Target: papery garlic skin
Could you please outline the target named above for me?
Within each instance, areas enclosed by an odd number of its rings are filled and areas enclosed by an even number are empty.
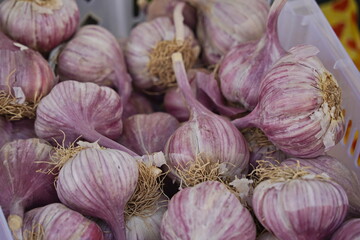
[[[303,167],[305,167],[308,172],[315,174],[320,174],[324,173],[328,175],[330,179],[340,185],[345,191],[348,197],[349,201],[349,213],[355,216],[360,216],[360,180],[356,174],[356,173],[350,170],[339,160],[328,155],[322,155],[318,157],[313,159],[307,159],[291,158],[287,159],[281,163],[281,165],[294,166],[298,164]]]
[[[79,10],[76,1],[72,0],[51,0],[47,1],[23,0],[6,0],[1,3],[0,8],[0,23],[3,31],[13,39],[31,48],[41,52],[46,53],[50,51],[64,41],[70,38],[76,30],[78,26],[80,18]]]
[[[254,222],[250,214],[246,208],[242,206],[240,202],[233,193],[228,190],[225,185],[219,182],[208,181],[199,184],[194,187],[183,189],[172,197],[168,205],[168,209],[163,216],[161,228],[161,237],[165,240],[172,240],[177,239],[188,240],[192,239],[203,240],[211,239],[224,240],[241,239],[246,240],[250,239],[254,240],[256,236],[256,231]]]
[[[168,139],[175,130],[179,127],[179,123],[176,118],[169,114],[161,112],[157,112],[150,114],[136,114],[124,121],[124,130],[120,138],[120,143],[137,153],[137,154],[142,155],[158,152],[163,150],[166,143]]]
[[[255,188],[252,200],[252,206],[257,218],[263,226],[281,240],[286,240],[290,239],[297,240],[319,240],[324,239],[337,229],[337,228],[343,221],[346,215],[348,206],[348,199],[346,193],[342,187],[334,182],[308,177],[308,179],[298,179],[279,181],[266,180],[262,182]]]
[[[57,79],[54,74],[48,63],[41,54],[18,43],[14,42],[9,39],[2,33],[0,33],[0,59],[2,59],[2,64],[0,70],[0,90],[4,90],[10,93],[9,88],[14,95],[14,91],[22,91],[23,96],[19,103],[26,101],[33,103],[40,100],[40,98],[47,95],[57,82]]]
[[[11,139],[11,123],[9,122],[4,118],[0,117],[0,137],[1,135],[0,142],[0,148],[7,142]]]
[[[171,41],[176,39],[175,31],[175,27],[170,18],[165,17],[154,18],[152,21],[142,23],[133,28],[130,34],[126,47],[125,54],[130,74],[133,77],[134,85],[141,89],[148,89],[156,86],[156,85],[159,80],[156,76],[151,76],[148,70],[150,60],[150,56],[158,43],[162,41]],[[193,55],[197,57],[199,50],[198,44],[191,30],[186,26],[184,26],[184,39],[190,42],[193,53]]]
[[[260,39],[265,30],[266,20],[269,9],[268,1],[262,0],[186,0],[198,9],[198,15],[197,36],[204,52],[204,59],[210,64],[216,64],[220,61],[221,57],[229,51],[235,45],[253,40]]]
[[[263,79],[260,88],[259,102],[255,109],[248,115],[232,122],[240,129],[251,126],[255,126],[260,128],[274,145],[286,153],[292,156],[304,158],[317,157],[330,149],[340,141],[344,134],[345,124],[341,104],[341,91],[336,80],[325,68],[321,62],[316,56],[318,50],[316,47],[308,45],[301,45],[290,49],[288,54],[279,59],[273,66]]]
[[[42,99],[37,109],[37,117],[35,123],[35,131],[38,136],[49,141],[54,139],[60,143],[64,140],[64,132],[67,143],[75,141],[80,136],[89,141],[97,141],[103,135],[112,139],[116,139],[120,136],[122,129],[122,123],[121,119],[123,108],[122,102],[119,95],[112,89],[108,87],[101,87],[93,83],[83,83],[75,81],[64,81],[56,85],[52,90],[49,95]],[[88,135],[91,131],[101,135],[99,136]],[[96,139],[88,139],[88,137],[93,137]]]
[[[114,235],[114,239],[121,240],[125,240],[125,226],[124,211],[125,205],[129,200],[136,187],[138,176],[138,167],[136,159],[124,152],[116,150],[102,150],[90,148],[80,152],[72,159],[67,162],[60,171],[57,183],[57,191],[60,201],[67,206],[85,215],[93,216],[104,220],[110,227]]]
[[[148,114],[154,112],[154,110],[151,102],[142,94],[132,91],[127,103],[127,104],[124,105],[124,111],[123,109],[122,119],[124,120],[136,114]]]
[[[156,212],[148,216],[133,216],[127,219],[126,224],[126,240],[142,240],[144,239],[149,240],[157,240],[161,239],[160,232],[160,228],[163,215],[167,209],[166,206],[159,206]]]
[[[240,104],[250,111],[254,109],[258,103],[259,91],[259,87],[264,74],[270,69],[274,62],[287,52],[281,46],[278,36],[277,24],[280,13],[287,0],[276,0],[272,5],[269,13],[265,32],[259,41],[254,41],[241,44],[234,47],[225,55],[220,64],[219,75],[221,90],[225,98],[229,101],[235,103]]]
[[[129,74],[128,74],[123,52],[114,35],[109,31],[103,27],[96,25],[88,25],[79,29],[75,36],[64,46],[59,55],[57,61],[57,69],[61,80],[76,80],[82,82],[92,82],[104,86],[113,86],[117,88],[120,94],[124,98],[124,103],[128,98],[132,90],[131,85],[132,80]]]
[[[23,232],[24,239],[28,239],[33,234],[37,235],[41,239],[51,240],[66,239],[71,239],[86,240],[90,239],[95,240],[102,240],[104,239],[102,231],[99,226],[79,213],[70,209],[59,203],[55,203],[39,208],[33,209],[25,214]]]
[[[360,219],[358,218],[354,218],[356,219],[351,219],[343,223],[336,231],[333,235],[332,234],[331,240],[353,240],[360,239]]]

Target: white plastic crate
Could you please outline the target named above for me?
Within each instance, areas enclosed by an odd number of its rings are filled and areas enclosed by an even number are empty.
[[[360,177],[360,144],[357,140],[360,129],[360,74],[333,31],[331,27],[318,6],[314,0],[288,0],[280,16],[278,29],[281,43],[286,50],[298,44],[311,44],[319,48],[320,52],[318,56],[322,61],[327,69],[332,72],[342,88],[343,106],[345,110],[346,128],[347,133],[343,140],[328,153],[342,161]],[[77,0],[81,14],[81,24],[88,19],[93,19],[99,24],[112,31],[115,36],[120,38],[127,36],[132,26],[141,20],[142,16],[134,16],[134,0]],[[10,236],[10,231],[6,229],[7,225],[0,209],[0,240],[12,240]]]

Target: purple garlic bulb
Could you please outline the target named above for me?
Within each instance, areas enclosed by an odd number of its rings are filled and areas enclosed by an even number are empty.
[[[326,173],[330,178],[333,181],[342,186],[346,193],[348,197],[349,201],[349,214],[356,216],[360,216],[360,181],[358,177],[354,172],[350,170],[339,160],[328,155],[323,155],[313,159],[309,159],[289,158],[282,162],[282,165],[293,165],[298,163],[300,166],[305,167],[307,171],[316,174]]]
[[[78,27],[80,16],[78,7],[76,1],[72,0],[48,0],[44,1],[32,0],[4,0],[0,6],[0,22],[2,30],[13,39],[31,48],[43,53],[47,53],[57,46],[71,37]]]
[[[298,171],[294,170],[288,171],[278,169],[272,172],[268,172],[268,176],[260,184],[256,186],[253,193],[252,204],[255,215],[262,225],[279,239],[284,240],[292,239],[293,240],[322,240],[331,235],[342,223],[346,215],[348,207],[348,199],[346,193],[342,187],[333,181],[329,180],[327,176],[310,174],[305,171]]]
[[[57,82],[53,72],[46,60],[37,52],[11,40],[2,33],[0,33],[0,59],[2,59],[2,64],[0,68],[0,115],[4,115],[11,120],[18,120],[24,118],[35,118],[35,112],[36,106],[42,97],[46,96]]]
[[[277,24],[280,13],[287,0],[275,0],[270,9],[267,22],[266,31],[262,38],[257,41],[253,41],[240,44],[234,47],[225,55],[220,64],[219,73],[219,77],[221,84],[221,91],[227,100],[234,103],[240,104],[249,110],[253,110],[257,104],[259,93],[259,87],[263,76],[280,57],[286,53],[284,49],[281,47],[277,30]]]
[[[221,169],[220,171],[222,176],[232,178],[236,176],[240,177],[242,173],[246,173],[248,169],[249,151],[245,140],[242,135],[228,119],[213,113],[196,100],[192,92],[182,60],[181,53],[174,53],[173,58],[174,70],[177,80],[179,86],[190,111],[190,119],[179,127],[172,135],[169,139],[165,147],[165,154],[167,158],[167,163],[170,168],[172,176],[180,181],[179,172],[186,172],[194,165],[200,164],[205,166],[208,164],[219,164]]]
[[[204,59],[210,64],[217,64],[224,55],[233,47],[241,43],[260,39],[265,31],[266,21],[269,9],[268,1],[264,0],[185,0],[196,8],[198,13],[197,36],[204,52]]]
[[[99,144],[105,147],[118,149],[118,144],[111,139],[116,139],[120,136],[122,129],[122,118],[123,104],[119,95],[112,89],[108,87],[101,87],[93,83],[84,83],[70,80],[59,83],[55,86],[48,96],[42,99],[37,109],[37,117],[35,123],[35,130],[37,135],[42,138],[50,141],[54,139],[60,144],[64,139],[65,134],[65,144],[73,142],[80,136],[90,142],[99,141]]]
[[[0,204],[5,215],[8,219],[9,228],[13,231],[14,237],[19,237],[22,225],[25,210],[45,205],[53,202],[58,201],[54,185],[54,175],[50,175],[43,173],[53,167],[46,162],[50,162],[50,158],[52,147],[44,141],[39,139],[32,138],[25,140],[18,140],[10,142],[4,145],[0,150]]]
[[[354,218],[356,219],[351,219],[347,221],[344,222],[336,231],[333,235],[332,234],[331,240],[355,240],[360,238],[360,219],[358,218]]]
[[[171,18],[165,17],[156,18],[150,21],[141,23],[132,29],[127,44],[125,53],[129,71],[133,77],[134,85],[139,88],[154,91],[162,91],[168,88],[176,85],[176,79],[173,72],[171,58],[171,54],[177,51],[181,51],[185,56],[185,64],[187,69],[191,68],[194,64],[199,53],[199,46],[192,32],[188,27],[183,25],[182,20],[181,11],[174,11],[175,24],[171,20]]]
[[[208,181],[199,184],[193,187],[183,189],[172,197],[168,204],[168,208],[163,217],[161,227],[161,238],[164,240],[180,239],[185,240],[195,239],[200,240],[214,239],[221,240],[233,240],[237,239],[248,240],[255,240],[256,234],[256,230],[254,222],[251,215],[247,209],[243,207],[237,197],[228,190],[226,186],[219,182],[213,181]]]
[[[250,157],[249,161],[252,168],[256,168],[259,160],[263,160],[268,161],[274,164],[277,164],[281,162],[286,159],[286,155],[280,150],[272,143],[268,139],[262,131],[258,128],[246,128],[241,131],[246,140],[249,145],[250,153]]]
[[[120,143],[140,155],[144,155],[157,152],[162,151],[168,139],[179,126],[179,123],[176,118],[169,114],[161,112],[155,112],[157,113],[145,114],[137,114],[132,116],[124,121],[123,125],[124,130],[120,138]]]
[[[251,113],[244,117],[233,121],[236,126],[241,129],[248,127],[256,127],[260,128],[274,145],[287,154],[297,157],[304,158],[310,158],[319,156],[330,149],[340,141],[344,133],[344,121],[341,104],[341,90],[336,80],[331,73],[327,70],[316,56],[318,50],[316,47],[308,45],[301,45],[290,49],[288,53],[278,60],[268,72],[262,81],[260,88],[259,103]]]
[[[124,102],[129,98],[132,90],[131,83],[132,79],[128,73],[123,52],[115,37],[106,29],[97,25],[88,25],[81,28],[76,34],[65,46],[61,51],[58,57],[57,66],[59,76],[61,80],[75,80],[83,82],[92,82],[104,86],[111,86],[116,87]]]
[[[79,213],[70,209],[59,203],[54,203],[40,208],[36,208],[26,213],[24,218],[23,235],[24,239],[33,239],[32,237],[36,236],[36,239],[56,240],[61,239],[69,239],[86,240],[90,239],[95,240],[102,240],[104,239],[102,231],[99,226]]]
[[[88,148],[80,152],[63,166],[59,173],[57,184],[57,191],[59,198],[63,204],[85,215],[96,217],[105,221],[110,227],[115,239],[120,240],[125,240],[126,230],[124,214],[125,205],[129,200],[135,189],[138,179],[138,167],[136,159],[124,152],[116,150],[101,150],[92,148]]]

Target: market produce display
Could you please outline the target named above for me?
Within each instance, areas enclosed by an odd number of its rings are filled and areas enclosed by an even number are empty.
[[[346,132],[341,89],[338,81],[317,56],[320,50],[312,45],[295,45],[287,51],[280,44],[277,27],[280,13],[288,0],[276,0],[270,5],[268,0],[166,0],[138,1],[147,18],[132,29],[126,41],[117,39],[110,31],[98,25],[79,25],[79,9],[73,0],[5,0],[0,5],[0,205],[14,240],[53,240],[62,239],[85,240],[208,240],[263,239],[297,240],[359,239],[360,195],[360,178],[340,160],[328,155],[328,151],[338,144]]]

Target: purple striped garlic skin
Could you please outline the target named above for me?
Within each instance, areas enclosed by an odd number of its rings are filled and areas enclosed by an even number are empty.
[[[141,156],[146,154],[158,152],[163,150],[166,143],[168,139],[179,126],[178,120],[170,114],[161,112],[155,112],[157,113],[145,114],[136,114],[124,121],[123,126],[124,130],[120,138],[120,143],[128,148],[132,150]]]
[[[4,145],[0,150],[0,204],[5,216],[8,220],[9,227],[13,232],[14,238],[18,238],[21,234],[21,229],[23,222],[24,212],[28,209],[41,206],[58,201],[54,185],[55,175],[44,174],[38,170],[46,171],[53,167],[45,162],[49,162],[52,148],[48,143],[43,140],[34,138],[24,140],[15,140]]]
[[[54,139],[60,143],[63,139],[65,134],[67,143],[75,141],[80,135],[88,141],[96,141],[102,137],[102,135],[112,139],[116,139],[120,136],[122,129],[122,122],[121,120],[123,108],[122,102],[120,97],[115,91],[108,87],[101,87],[93,83],[83,83],[69,80],[61,82],[54,87],[48,96],[42,99],[37,109],[37,117],[35,121],[35,130],[37,135],[42,138],[50,140]]]
[[[320,180],[307,175],[301,179],[295,179],[282,181],[270,180],[263,181],[255,188],[252,200],[252,204],[254,212],[257,218],[263,226],[281,240],[318,240],[325,239],[341,225],[346,215],[348,207],[348,199],[346,193],[342,187],[336,183],[329,180]]]
[[[321,62],[316,56],[318,50],[316,47],[308,45],[299,45],[289,50],[289,53],[278,60],[264,78],[260,86],[259,102],[255,109],[249,114],[242,118],[234,120],[233,123],[240,129],[252,126],[260,128],[274,145],[284,152],[294,157],[307,158],[317,157],[330,149],[340,141],[344,133],[345,124],[342,112],[341,101],[341,90],[335,78],[325,68]]]
[[[57,183],[57,191],[60,201],[65,205],[83,214],[99,218],[105,221],[110,227],[116,240],[125,240],[125,228],[124,209],[135,189],[138,178],[138,167],[136,159],[124,152],[110,149],[104,150],[90,148],[80,152],[80,153],[66,163],[60,171]]]
[[[333,235],[332,234],[331,240],[356,240],[360,239],[360,219],[358,218],[354,218],[356,219],[351,219],[346,221],[340,226]]]
[[[79,10],[76,1],[72,0],[51,0],[47,1],[25,0],[4,0],[0,6],[0,23],[3,31],[13,39],[31,48],[44,53],[50,52],[54,48],[72,36],[78,27],[80,16]]]
[[[128,74],[123,52],[115,36],[109,31],[103,27],[96,25],[88,25],[81,28],[76,34],[65,46],[61,51],[58,57],[57,68],[61,80],[76,80],[82,82],[92,82],[104,86],[113,86],[117,88],[125,103],[131,93],[131,82],[132,80],[129,74]]]
[[[247,172],[248,168],[249,154],[248,146],[243,136],[227,118],[213,113],[198,101],[196,100],[191,91],[191,88],[187,78],[187,74],[182,60],[182,56],[179,52],[172,55],[174,70],[177,80],[178,85],[181,90],[190,111],[190,119],[178,128],[171,136],[166,144],[164,152],[173,177],[177,178],[177,170],[183,171],[190,167],[199,158],[207,163],[218,163],[225,168],[223,169],[222,176],[233,178]]]
[[[219,75],[221,90],[227,100],[234,103],[240,104],[249,110],[253,110],[256,106],[258,102],[259,92],[259,87],[263,76],[280,57],[286,53],[280,43],[278,36],[277,27],[278,17],[287,0],[276,0],[271,6],[267,21],[266,32],[259,41],[245,42],[234,47],[225,55],[220,64]]]
[[[173,240],[175,239],[190,240],[194,239],[201,240],[215,239],[220,240],[233,240],[237,239],[248,240],[255,240],[256,234],[255,224],[248,210],[242,206],[240,202],[235,195],[228,190],[222,183],[213,181],[207,181],[199,184],[193,187],[183,189],[172,197],[168,205],[168,209],[163,216],[161,227],[161,238],[164,240]]]
[[[104,238],[102,231],[96,223],[88,219],[79,213],[70,209],[59,203],[54,203],[40,208],[33,209],[25,214],[23,232],[24,239],[28,239],[31,235],[31,233],[36,234],[40,239],[53,240],[66,239],[89,240],[89,239],[96,240],[103,240]]]
[[[54,74],[48,63],[40,53],[18,43],[12,41],[1,33],[0,36],[0,59],[2,59],[2,65],[0,69],[0,90],[8,91],[9,88],[15,90],[14,88],[20,88],[25,96],[25,100],[32,103],[47,95],[57,82],[57,79]]]
[[[233,47],[241,43],[260,39],[262,35],[265,31],[266,21],[269,9],[269,3],[265,0],[186,0],[198,9],[198,15],[197,36],[204,52],[204,60],[210,64],[217,64],[224,55]]]
[[[156,77],[149,74],[148,67],[151,53],[159,42],[164,41],[170,41],[175,39],[175,27],[170,17],[159,17],[150,21],[142,23],[133,28],[128,39],[125,52],[126,59],[129,71],[133,79],[135,86],[141,89],[148,89],[155,86],[157,81],[160,80]],[[194,54],[197,55],[199,46],[191,30],[186,26],[184,26],[184,39],[190,41]]]
[[[341,161],[328,155],[323,155],[313,159],[307,159],[291,158],[287,159],[280,164],[283,165],[288,165],[288,166],[300,164],[300,166],[306,167],[307,171],[314,174],[319,174],[326,173],[330,178],[333,181],[340,185],[345,191],[348,197],[349,201],[349,213],[355,216],[360,216],[360,181],[356,173],[347,168]]]

